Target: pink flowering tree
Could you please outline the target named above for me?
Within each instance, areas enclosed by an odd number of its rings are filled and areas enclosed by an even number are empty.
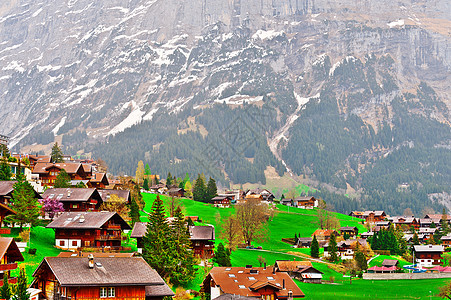
[[[39,201],[43,207],[45,214],[46,212],[53,221],[54,216],[61,212],[65,212],[64,211],[63,203],[56,199],[50,199],[48,196],[47,198],[38,200]]]

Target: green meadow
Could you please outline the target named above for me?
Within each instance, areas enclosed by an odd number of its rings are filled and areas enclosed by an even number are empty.
[[[313,266],[324,273],[322,278],[328,281],[332,279],[334,283],[322,284],[308,284],[297,281],[298,285],[306,295],[305,299],[440,299],[434,296],[438,291],[438,287],[450,280],[443,279],[417,280],[392,280],[372,281],[354,278],[350,283],[350,278],[332,269],[327,263],[313,262]],[[277,205],[277,212],[273,219],[268,222],[268,237],[266,241],[252,243],[256,246],[262,246],[263,250],[238,249],[232,252],[231,258],[232,266],[243,266],[248,265],[259,266],[259,256],[265,259],[268,266],[273,265],[276,260],[303,260],[309,253],[309,249],[296,249],[281,241],[282,238],[289,238],[295,235],[309,236],[317,229],[316,220],[316,210],[309,210]],[[216,244],[222,241],[218,236],[221,219],[225,218],[234,212],[234,207],[226,208],[217,208],[212,205],[198,202],[188,199],[181,199],[180,203],[185,214],[189,216],[199,216],[203,223],[215,225],[216,231]],[[362,224],[360,219],[337,213],[332,213],[340,222],[340,226],[357,226],[360,232],[366,231]],[[371,261],[370,266],[380,265],[384,259],[398,259],[401,265],[410,264],[399,256],[387,256],[381,255]],[[156,195],[152,194],[143,194],[146,205],[144,210],[149,212]],[[196,289],[203,280],[199,273],[197,277],[189,288]],[[161,198],[167,207],[169,206],[170,198],[163,195]],[[200,268],[198,272],[204,274],[206,268]],[[146,214],[142,213],[142,221],[146,220]]]

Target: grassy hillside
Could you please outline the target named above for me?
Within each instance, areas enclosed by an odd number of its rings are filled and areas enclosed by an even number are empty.
[[[333,279],[333,284],[308,284],[297,281],[301,289],[306,295],[305,299],[430,299],[440,299],[434,296],[438,291],[438,287],[449,280],[443,279],[419,280],[369,281],[361,279],[353,279],[351,284],[349,278],[331,268],[326,263],[313,262],[313,266],[324,273],[322,279],[327,280]],[[316,210],[307,210],[277,205],[278,212],[272,221],[268,222],[268,229],[269,235],[267,241],[253,244],[264,248],[261,250],[238,249],[231,254],[231,261],[233,266],[244,266],[248,264],[259,266],[258,257],[263,257],[269,265],[273,265],[275,260],[304,260],[310,249],[295,249],[280,241],[285,237],[294,237],[294,233],[309,236],[317,229],[316,220]],[[199,216],[204,223],[215,225],[216,233],[220,230],[221,219],[225,218],[234,212],[234,207],[224,209],[216,208],[210,204],[206,204],[187,199],[180,199],[185,215]],[[366,231],[359,219],[336,213],[331,213],[340,220],[341,226],[357,226],[360,232]],[[157,195],[152,194],[144,194],[144,199],[146,203],[145,210],[150,211],[151,206]],[[400,259],[401,266],[408,263],[399,258],[386,256],[379,256],[372,261],[370,266],[381,263],[384,258]],[[198,290],[199,285],[202,281],[202,274],[198,274],[195,280],[189,287]],[[170,200],[168,196],[160,196],[167,208]],[[142,221],[146,220],[146,214],[142,213]],[[217,234],[216,245],[221,241]],[[206,273],[202,267],[198,272]]]

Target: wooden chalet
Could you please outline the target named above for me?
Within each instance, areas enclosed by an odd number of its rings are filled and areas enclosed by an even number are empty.
[[[3,226],[3,219],[10,215],[16,214],[16,211],[12,208],[10,206],[11,200],[13,196],[14,189],[14,185],[17,181],[0,181],[0,225]],[[41,199],[41,195],[38,193],[33,189],[35,194],[35,198]]]
[[[384,211],[365,211],[363,214],[363,216],[366,221],[367,222],[372,223],[380,221],[383,221],[386,217],[387,216]]]
[[[142,253],[143,244],[142,239],[146,233],[147,231],[147,222],[137,222],[135,223],[130,236],[132,238],[136,238],[137,240],[137,244],[138,252],[141,253]]]
[[[285,198],[280,200],[280,204],[287,206],[291,206],[295,205],[293,203],[293,199],[289,198]]]
[[[255,195],[260,195],[263,202],[264,201],[269,203],[273,202],[273,201],[275,197],[269,190],[265,189],[251,189],[246,192],[245,195],[246,199],[248,196]]]
[[[442,255],[444,251],[444,247],[441,245],[415,245],[414,248],[415,262],[421,267],[431,267],[435,265],[440,265],[441,263]]]
[[[354,252],[357,247],[357,243],[358,243],[360,248],[362,248],[367,247],[367,243],[366,239],[356,239],[352,240],[349,240],[341,241],[337,243],[337,248],[338,256],[342,258],[343,260],[348,259],[353,259],[354,257]],[[329,253],[328,248],[329,244],[328,243],[324,245],[324,257],[328,257]]]
[[[88,185],[93,188],[105,189],[109,184],[109,181],[107,177],[106,173],[93,173],[92,176],[89,181]]]
[[[284,272],[288,273],[290,277],[295,278],[301,281],[308,283],[321,283],[322,279],[322,272],[318,270],[313,267],[311,261],[296,261],[280,260],[275,262],[274,269],[275,267],[276,272]]]
[[[9,237],[0,237],[0,286],[4,285],[3,284],[4,277],[7,276],[9,284],[17,283],[17,278],[10,277],[10,272],[17,269],[18,265],[17,266],[17,261],[25,261],[20,251],[13,238]]]
[[[251,265],[246,267],[214,267],[207,276],[203,282],[202,291],[211,295],[212,300],[224,294],[230,294],[248,297],[257,297],[261,299],[267,300],[288,299],[306,297],[300,289],[287,273],[283,272],[275,272],[275,268],[253,268]]]
[[[60,252],[57,257],[67,257],[65,258],[74,257],[88,257],[89,255],[93,255],[94,259],[96,257],[134,257],[135,253],[128,252],[124,253],[104,252],[90,252],[76,251],[74,252]]]
[[[326,230],[318,229],[311,235],[312,239],[315,235],[318,241],[328,241],[333,233],[334,234],[336,235],[336,231],[332,230]]]
[[[451,247],[451,234],[446,235],[441,237],[442,244],[443,246],[449,248],[447,247]]]
[[[226,208],[230,207],[231,203],[233,199],[231,196],[217,196],[211,199],[211,201],[215,207]]]
[[[215,230],[213,225],[206,226],[189,226],[189,230],[190,238],[195,255],[204,258],[212,258],[214,255]]]
[[[38,155],[28,155],[28,158],[30,162],[30,166],[33,168],[36,164],[41,163],[49,163],[51,162],[51,158],[50,156]]]
[[[82,164],[78,163],[73,163],[67,162],[69,163],[37,163],[34,167],[32,173],[34,174],[38,174],[40,179],[43,186],[53,186],[55,180],[58,175],[63,168],[67,173],[71,180],[90,180],[90,174],[87,174],[84,169]]]
[[[42,196],[43,198],[56,199],[63,203],[64,209],[66,211],[82,212],[85,211],[98,211],[100,207],[103,202],[103,200],[98,191],[94,188],[49,188],[44,192]]]
[[[443,215],[441,214],[428,214],[423,218],[428,219],[440,219],[440,221],[443,217]],[[448,223],[450,223],[451,221],[451,215],[447,214],[446,213],[445,217]]]
[[[313,239],[312,237],[299,237],[297,240],[297,247],[300,248],[310,247]]]
[[[399,267],[399,262],[398,260],[388,259],[384,259],[383,263],[382,261],[382,266],[385,267],[393,267],[393,266],[397,268]]]
[[[89,256],[88,258],[84,257],[45,257],[33,274],[34,279],[30,287],[42,290],[39,298],[50,300],[89,299],[120,299],[125,300],[152,299],[159,300],[166,296],[172,297],[174,294],[155,270],[151,268],[143,258],[139,257],[99,257]]]
[[[433,235],[434,235],[437,229],[438,228],[420,228],[418,231],[418,235],[423,235],[423,239],[425,240],[429,240],[433,239]]]
[[[416,229],[414,230],[418,230],[420,226],[419,221],[414,217],[399,216],[395,217],[392,217],[388,219],[397,227],[400,226],[406,228],[404,229],[408,229],[412,226]]]
[[[162,194],[168,191],[168,189],[165,184],[161,183],[154,185],[150,187],[149,186],[149,190],[153,193],[157,193]]]
[[[300,208],[307,209],[312,209],[316,207],[318,207],[318,200],[313,197],[298,197],[294,199],[293,200],[293,206]]]
[[[114,195],[121,199],[124,199],[124,203],[125,202],[128,204],[132,203],[131,202],[131,194],[129,190],[117,190],[101,189],[97,189],[97,190],[101,197],[104,203],[110,201],[111,196]]]
[[[173,187],[168,190],[168,195],[172,197],[184,197],[186,192],[183,188]]]
[[[346,232],[350,237],[354,237],[358,235],[358,228],[354,226],[346,226],[344,227],[340,227],[339,230],[342,235],[344,235]]]
[[[441,225],[441,220],[440,218],[436,219],[428,218],[422,218],[424,219],[419,219],[419,224],[420,228],[430,228],[434,223],[435,227],[440,227]]]
[[[349,217],[350,216],[361,219],[365,219],[364,216],[364,212],[360,211],[351,211],[353,212],[349,213]]]
[[[45,227],[55,229],[55,243],[56,247],[63,249],[96,248],[106,248],[110,250],[121,250],[122,231],[126,229],[131,229],[129,225],[124,221],[120,215],[115,212],[100,212],[65,212]]]

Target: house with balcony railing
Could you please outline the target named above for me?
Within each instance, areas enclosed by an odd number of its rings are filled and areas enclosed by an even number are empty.
[[[102,248],[105,250],[121,250],[122,230],[131,229],[129,225],[124,221],[120,215],[115,212],[103,212],[65,212],[49,224],[46,228],[51,228],[55,229],[55,245],[59,248],[69,250],[74,250],[82,248]]]
[[[0,237],[0,286],[2,286],[4,277],[7,276],[9,284],[17,283],[17,278],[10,277],[10,272],[18,268],[17,261],[25,261],[20,251],[13,238],[7,237]]]

